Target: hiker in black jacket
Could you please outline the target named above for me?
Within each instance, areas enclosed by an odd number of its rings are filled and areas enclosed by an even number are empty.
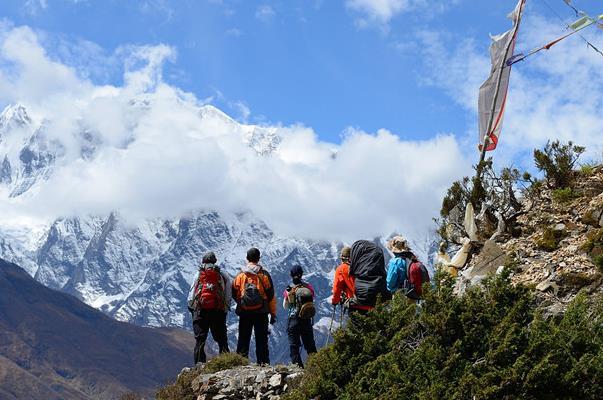
[[[351,301],[350,314],[351,316],[355,313],[365,314],[375,307],[379,295],[382,300],[389,300],[391,297],[386,285],[386,275],[384,255],[382,249],[372,242],[365,240],[359,240],[352,244],[350,255],[350,276],[355,279],[354,297]]]

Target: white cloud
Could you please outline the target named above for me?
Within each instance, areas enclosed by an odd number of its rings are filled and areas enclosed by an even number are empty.
[[[242,31],[240,29],[236,28],[231,28],[227,30],[225,32],[227,36],[238,37],[239,37],[242,35]]]
[[[265,4],[260,6],[256,9],[255,17],[261,21],[265,23],[266,23],[272,20],[276,14],[275,10],[269,5]]]
[[[366,14],[369,18],[386,23],[395,15],[412,7],[413,0],[347,0],[346,5],[351,9]]]
[[[490,154],[502,164],[513,162],[531,166],[531,150],[544,145],[547,140],[571,140],[588,148],[590,156],[597,157],[603,153],[601,118],[603,114],[603,57],[587,47],[578,37],[573,37],[516,65],[513,68],[503,129],[498,150]],[[490,72],[490,62],[485,45],[480,51],[473,39],[465,39],[455,46],[450,44],[457,39],[441,33],[424,32],[419,35],[425,67],[424,71],[427,75],[424,82],[443,89],[454,100],[471,114],[476,116],[478,88]],[[525,14],[516,52],[522,52],[545,44],[564,33],[558,23],[533,14]],[[593,29],[587,33],[594,43],[603,43],[603,32]],[[476,125],[471,127],[471,135],[468,140],[474,147],[477,142],[477,117],[475,117]]]
[[[389,21],[396,16],[405,12],[420,10],[428,15],[440,13],[459,3],[462,0],[346,0],[345,4],[347,8],[356,12],[362,16],[355,21],[359,27],[365,27],[373,25],[377,25],[387,30]]]
[[[232,211],[249,209],[281,233],[302,237],[352,240],[397,231],[421,234],[432,224],[431,219],[438,211],[442,195],[451,181],[466,173],[469,167],[453,135],[445,134],[423,141],[406,141],[384,129],[372,134],[350,129],[340,144],[322,142],[310,127],[275,125],[263,128],[283,138],[278,150],[270,156],[259,156],[242,140],[253,132],[253,127],[240,125],[216,112],[201,118],[202,102],[192,95],[165,83],[161,78],[161,64],[176,55],[168,46],[123,47],[119,50],[126,61],[123,86],[99,86],[77,74],[74,68],[50,59],[32,31],[27,28],[10,28],[0,36],[0,87],[4,102],[19,102],[27,107],[37,124],[43,121],[46,134],[60,141],[68,149],[65,158],[60,161],[51,179],[29,195],[12,199],[0,196],[0,215],[20,215],[22,219],[55,217],[59,215],[100,214],[115,210],[132,219],[154,216],[175,216],[200,208]],[[99,147],[94,158],[85,161],[80,154],[82,128],[92,133]]]
[[[23,8],[25,12],[33,16],[34,16],[38,14],[42,11],[47,9],[48,8],[48,4],[47,0],[28,0],[23,4]]]

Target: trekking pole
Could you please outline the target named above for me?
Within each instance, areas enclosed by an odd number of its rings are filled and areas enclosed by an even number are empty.
[[[334,305],[330,323],[329,330],[328,330],[324,346],[322,347],[326,347],[328,343],[330,335],[331,335],[333,323],[334,320],[336,315],[336,305]]]

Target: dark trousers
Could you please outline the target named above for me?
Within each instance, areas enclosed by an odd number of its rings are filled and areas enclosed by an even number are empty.
[[[226,321],[226,312],[219,310],[202,310],[194,314],[193,329],[194,335],[196,340],[196,344],[194,350],[194,360],[196,365],[198,362],[206,363],[206,355],[204,349],[208,334],[211,330],[212,337],[218,344],[220,353],[225,353],[229,352]]]
[[[255,333],[256,353],[256,360],[258,364],[270,364],[269,354],[268,339],[269,332],[268,327],[268,313],[241,313],[239,317],[239,330],[238,337],[237,352],[243,356],[248,358],[252,329]]]
[[[302,341],[308,355],[317,352],[313,332],[312,319],[289,318],[288,323],[288,336],[290,348],[290,354],[292,363],[296,364],[303,368],[303,364],[300,352]]]

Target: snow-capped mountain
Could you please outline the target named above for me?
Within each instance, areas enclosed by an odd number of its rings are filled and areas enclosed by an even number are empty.
[[[32,226],[0,227],[0,257],[21,265],[38,281],[49,287],[72,294],[116,319],[146,326],[174,326],[190,328],[190,316],[186,308],[186,296],[203,254],[210,249],[217,254],[221,264],[231,275],[235,275],[242,264],[248,248],[254,246],[261,249],[263,266],[272,274],[280,304],[283,291],[289,281],[288,271],[293,264],[301,264],[307,272],[306,277],[315,287],[322,305],[317,320],[327,316],[331,310],[326,301],[330,293],[330,275],[337,264],[340,244],[280,237],[268,226],[249,212],[217,212],[209,210],[198,210],[177,218],[154,218],[133,222],[115,212],[105,216],[90,215],[71,216]],[[34,122],[24,106],[8,106],[0,116],[0,196],[14,199],[34,193],[55,172],[55,166],[66,163],[66,147],[58,140],[46,134],[47,120]],[[216,120],[229,125],[236,134],[261,157],[269,156],[278,149],[280,139],[275,129],[239,124],[213,106],[202,106],[198,111],[200,123],[211,123]],[[271,335],[273,361],[282,361],[288,358],[285,315],[279,303],[279,322]],[[102,143],[92,132],[83,127],[79,136],[79,160],[91,160]],[[230,340],[236,339],[236,319],[233,313],[230,320]],[[133,113],[148,106],[143,99],[131,102]],[[326,323],[317,324],[325,332]],[[323,340],[319,333],[317,340],[321,345]]]

